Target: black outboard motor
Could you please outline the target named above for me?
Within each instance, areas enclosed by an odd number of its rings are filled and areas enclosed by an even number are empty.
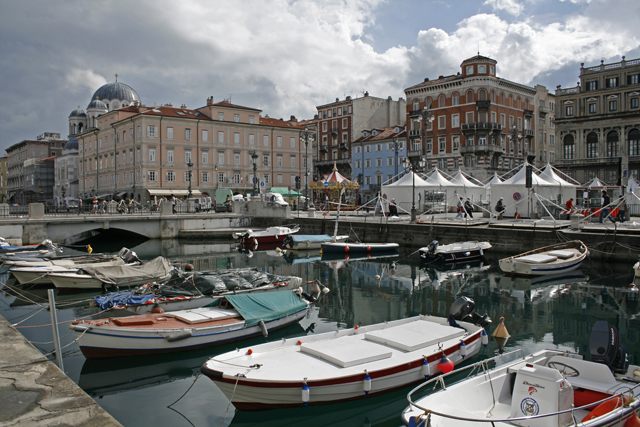
[[[126,262],[124,263],[135,263],[133,262],[141,263],[141,260],[138,258],[136,253],[127,248],[123,248],[119,251],[118,255]]]
[[[626,345],[620,345],[618,335],[617,329],[612,325],[606,321],[596,321],[593,327],[590,338],[590,349],[591,357],[593,362],[602,363],[608,366],[612,371],[624,373],[627,369],[628,362]]]
[[[475,324],[484,327],[491,322],[491,320],[486,313],[482,317],[474,311],[475,306],[475,302],[470,298],[462,296],[450,306],[449,322],[452,326],[456,326],[454,321],[463,321]]]
[[[438,242],[437,240],[433,240],[427,247],[427,252],[434,255],[436,248],[437,250]]]

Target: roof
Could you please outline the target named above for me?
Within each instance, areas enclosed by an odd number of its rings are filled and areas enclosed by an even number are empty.
[[[84,110],[79,107],[78,108],[78,109],[73,110],[69,116],[70,117],[86,117],[86,114]]]
[[[68,141],[63,148],[63,151],[74,150],[78,150],[78,141],[75,137],[71,137]]]
[[[478,188],[482,188],[468,179],[463,175],[461,170],[457,170],[459,171],[451,178],[450,182],[454,184],[466,187]]]
[[[364,136],[357,139],[352,142],[356,143],[385,140],[387,139],[391,139],[395,137],[406,137],[406,131],[404,126],[398,126],[403,129],[397,133],[393,131],[397,127],[387,127],[379,129],[374,129],[381,131],[376,135],[372,134],[368,136],[364,137]]]
[[[496,65],[497,61],[491,58],[484,56],[478,54],[478,55],[466,59],[461,63],[464,64],[472,62],[490,62]]]
[[[427,182],[417,174],[412,171],[410,171],[404,175],[399,179],[395,182],[382,186],[385,187],[407,187],[415,185],[417,187],[428,186]]]
[[[449,82],[456,80],[460,80],[463,79],[463,76],[459,74],[455,75],[446,76],[433,80],[425,79],[425,81],[405,89],[405,91],[425,87],[441,84]]]
[[[281,119],[276,119],[265,117],[260,116],[260,125],[278,127],[297,129],[303,129],[305,125],[302,125],[298,122],[285,121]]]
[[[140,102],[140,97],[134,89],[127,85],[123,83],[117,81],[112,83],[108,83],[99,88],[93,95],[91,99],[93,100],[98,99],[103,100],[101,99],[111,100],[116,99],[121,100],[136,101]]]
[[[184,119],[194,119],[210,121],[213,119],[200,112],[192,109],[180,108],[175,107],[168,105],[164,106],[149,108],[141,112],[141,114],[152,116],[157,116],[172,117]],[[136,106],[132,111],[137,111]],[[122,109],[120,110],[129,111],[126,109]]]
[[[233,104],[226,100],[220,102],[212,104],[212,106],[229,108],[233,108],[249,110],[258,111],[258,112],[262,111],[262,110],[250,107],[241,106],[239,105]]]
[[[108,109],[107,105],[105,103],[98,99],[93,99],[89,104],[87,108],[91,108]]]

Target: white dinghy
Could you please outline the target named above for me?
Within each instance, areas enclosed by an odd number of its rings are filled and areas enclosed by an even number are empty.
[[[454,316],[462,319],[457,327],[451,326],[445,317],[419,316],[372,325],[347,329],[264,344],[229,352],[213,357],[203,364],[201,371],[215,382],[238,410],[256,410],[336,403],[378,395],[421,381],[425,378],[451,369],[466,358],[476,355],[488,338],[482,326],[464,320],[472,318],[467,308],[472,307],[465,298],[462,310]],[[487,318],[478,316],[486,324]]]
[[[408,394],[409,406],[402,413],[403,422],[410,427],[438,426],[443,427],[481,427],[486,426],[555,427],[574,426],[594,427],[617,426],[624,427],[637,426],[640,421],[636,414],[640,409],[640,366],[627,366],[626,348],[618,345],[617,330],[606,321],[597,321],[593,328],[590,343],[591,361],[584,360],[583,355],[555,350],[545,350],[526,356],[519,350],[479,362],[454,371],[418,386]],[[452,384],[445,384],[448,375],[457,375],[458,379],[467,370],[465,379]],[[412,396],[420,390],[431,392],[426,396],[414,401]],[[523,356],[512,360],[513,353],[519,353]],[[492,361],[497,365],[492,369],[487,368]],[[433,385],[441,388],[432,393]],[[505,358],[512,361],[503,364]]]
[[[574,270],[580,267],[581,263],[585,260],[589,253],[587,246],[581,241],[576,240],[548,246],[540,248],[514,256],[499,260],[499,266],[503,272],[511,274],[528,276],[558,274]]]

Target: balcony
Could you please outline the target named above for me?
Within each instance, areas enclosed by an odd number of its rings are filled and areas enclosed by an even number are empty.
[[[535,133],[534,130],[530,129],[524,129],[523,132],[523,136],[526,137],[533,138]]]
[[[333,159],[329,160],[323,160],[315,162],[314,161],[314,165],[315,167],[326,166],[331,166],[335,163],[336,165],[340,165],[349,164],[351,163],[350,159]]]
[[[549,109],[547,107],[541,106],[538,109],[539,114],[540,116],[544,116],[549,113]]]
[[[320,145],[320,151],[323,152],[328,152],[329,148],[328,150],[328,145],[324,144],[326,145]]]
[[[477,132],[483,133],[494,132],[498,133],[502,131],[502,126],[500,123],[492,122],[471,122],[462,124],[461,129],[463,133],[468,134],[473,134]]]
[[[487,145],[471,145],[469,146],[465,145],[459,147],[460,154],[495,154],[500,155],[504,153],[504,149],[498,145],[489,144]]]
[[[407,151],[407,156],[409,159],[421,157],[423,154],[422,150],[421,149],[417,150]]]
[[[421,129],[417,129],[413,130],[410,130],[409,133],[409,137],[412,138],[419,138],[421,135]]]
[[[422,115],[422,111],[424,110],[412,110],[409,112],[409,116],[412,117],[420,117]]]
[[[336,126],[335,128],[331,128],[330,133],[332,134],[330,135],[337,136],[338,134],[338,129]]]
[[[491,101],[489,100],[479,100],[475,102],[478,109],[486,109],[490,108],[491,104]]]
[[[348,150],[349,148],[347,143],[340,143],[339,146],[340,149],[344,150]]]
[[[534,111],[529,109],[525,109],[524,111],[524,115],[527,116],[532,117],[534,115]]]
[[[560,159],[555,162],[561,166],[586,167],[601,166],[612,165],[617,166],[619,162],[619,157],[604,157],[600,158],[590,158],[568,159]]]

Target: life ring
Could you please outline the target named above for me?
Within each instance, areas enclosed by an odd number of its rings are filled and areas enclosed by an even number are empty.
[[[582,420],[582,424],[593,419],[599,417],[625,405],[627,402],[626,398],[623,399],[620,395],[618,397],[610,399],[600,404],[585,417]]]

